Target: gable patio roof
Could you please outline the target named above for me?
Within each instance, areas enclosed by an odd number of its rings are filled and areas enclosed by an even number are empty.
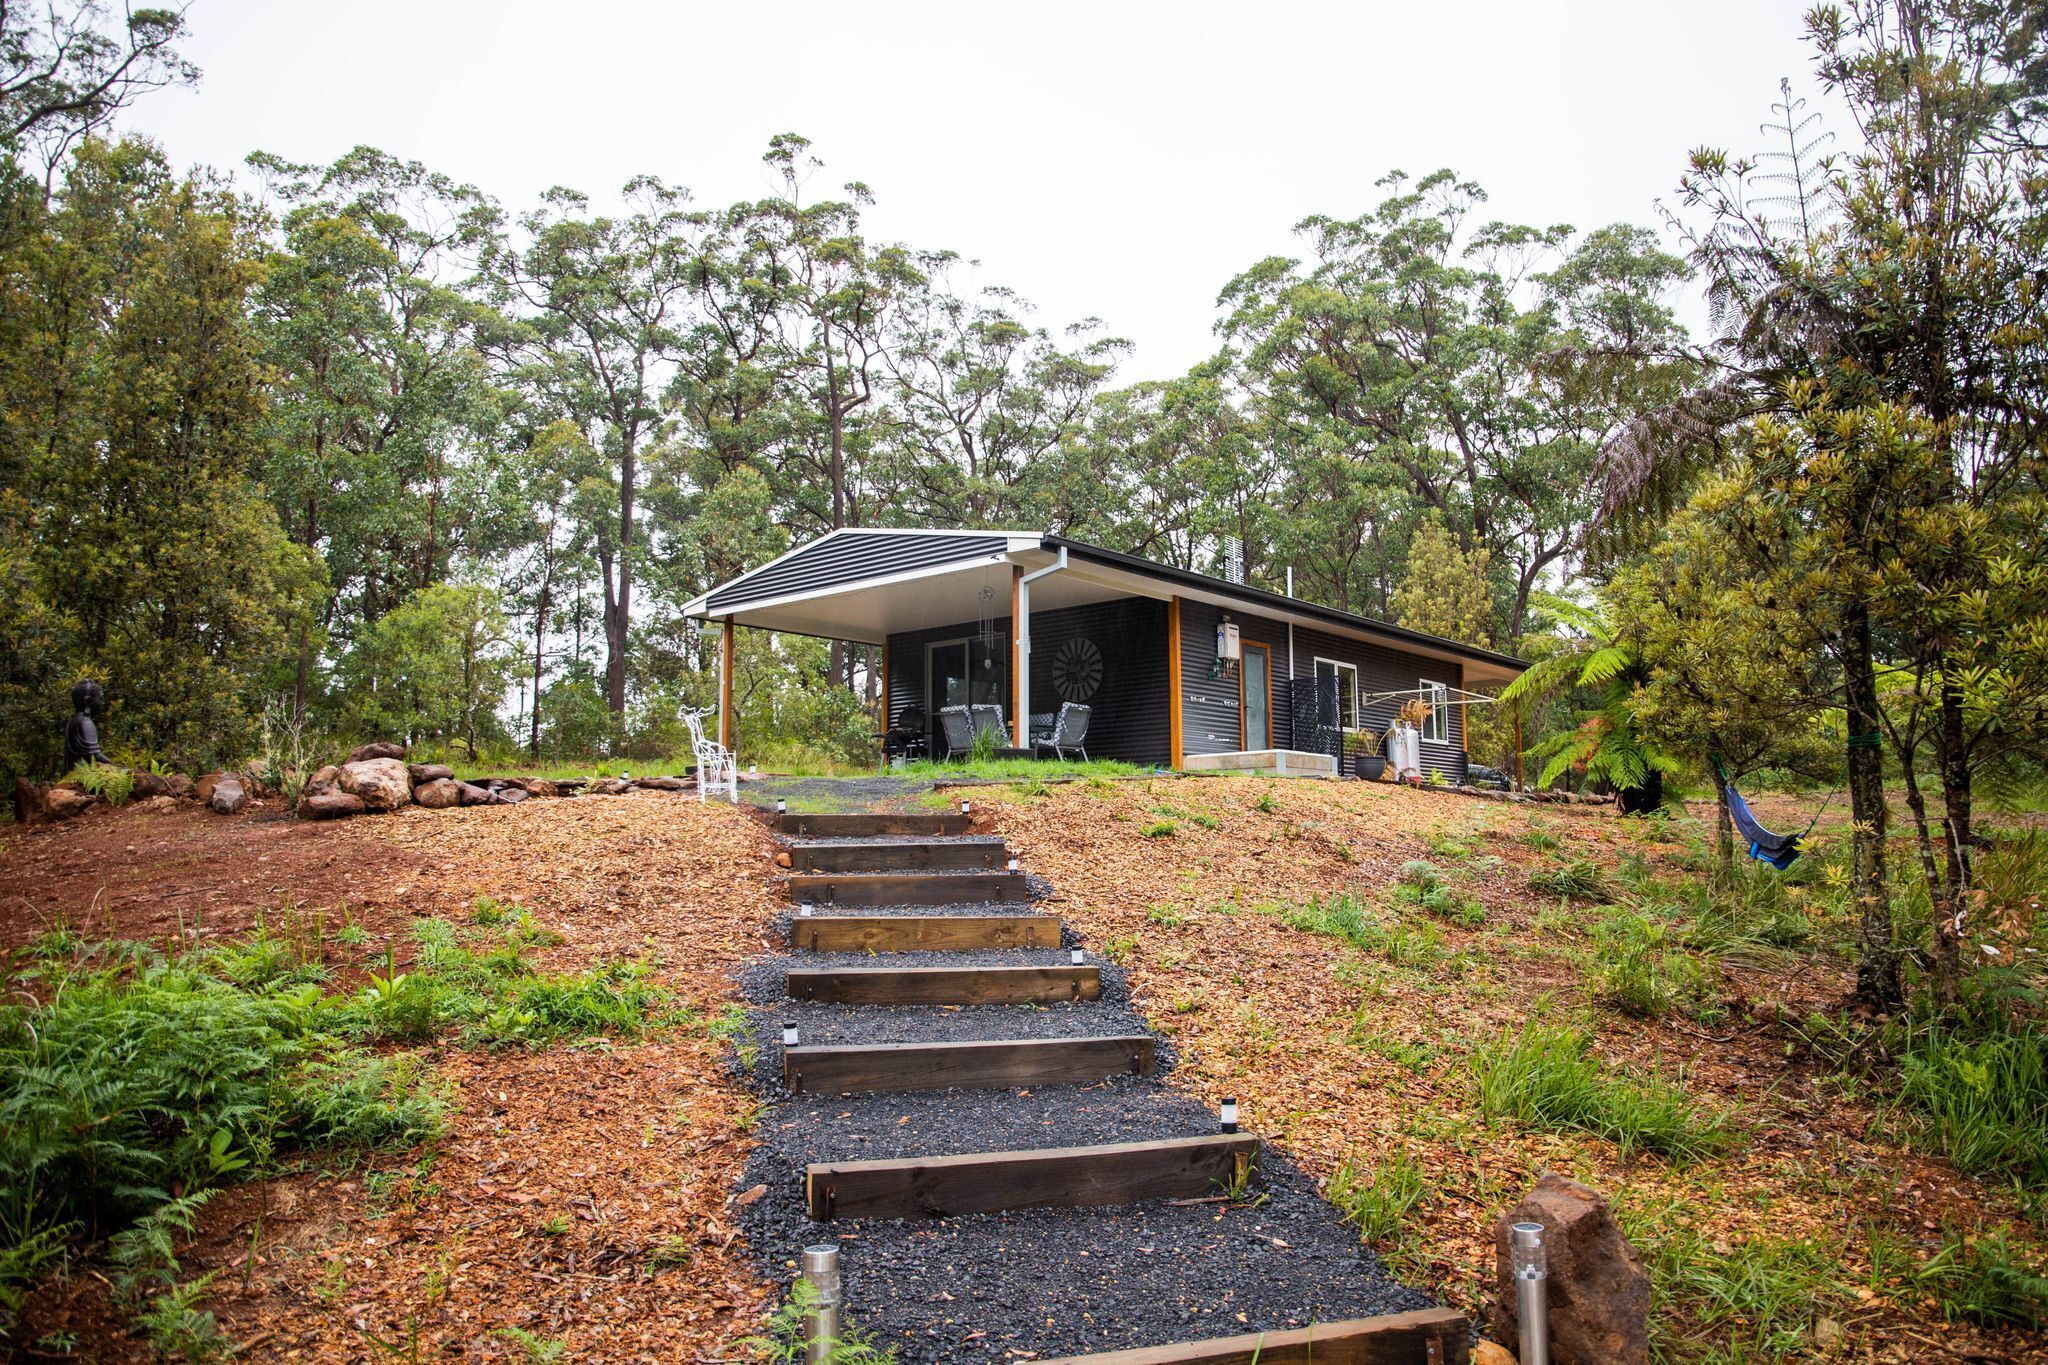
[[[1306,601],[1041,531],[845,528],[819,537],[690,601],[683,610],[689,619],[723,621],[772,631],[879,644],[892,634],[975,620],[986,611],[1000,618],[1010,613],[1011,565],[1034,572],[1067,557],[1067,569],[1040,579],[1032,589],[1032,614],[1129,596],[1208,602],[1461,664],[1467,684],[1505,683],[1527,667],[1517,658]]]

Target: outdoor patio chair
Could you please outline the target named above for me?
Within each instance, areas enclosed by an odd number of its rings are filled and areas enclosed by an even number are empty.
[[[926,714],[921,706],[913,704],[899,713],[882,737],[887,756],[913,758],[925,753],[928,743]]]
[[[975,726],[968,707],[961,705],[941,707],[938,713],[941,729],[941,735],[946,747],[945,757],[949,761],[972,750],[975,736]]]
[[[1092,706],[1068,702],[1062,704],[1050,738],[1034,741],[1033,756],[1037,757],[1040,750],[1051,748],[1060,760],[1065,761],[1067,749],[1076,750],[1084,762],[1088,761],[1085,742],[1092,714]]]
[[[1000,705],[984,704],[970,707],[976,735],[985,730],[995,731],[997,747],[1006,747],[1009,743],[1008,727],[1005,721],[1003,709]]]
[[[734,754],[719,743],[706,738],[699,713],[685,710],[683,714],[690,735],[696,763],[696,777],[700,803],[713,793],[725,794],[737,805],[737,768]]]

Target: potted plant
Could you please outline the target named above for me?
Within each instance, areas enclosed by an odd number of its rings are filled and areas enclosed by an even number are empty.
[[[1345,733],[1345,748],[1353,756],[1354,772],[1359,780],[1378,781],[1382,779],[1388,761],[1382,751],[1382,738],[1379,733],[1369,728],[1362,727]]]

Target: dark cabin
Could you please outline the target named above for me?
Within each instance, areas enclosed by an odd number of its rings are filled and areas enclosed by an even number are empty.
[[[1040,532],[861,529],[831,532],[708,592],[685,608],[690,619],[734,626],[881,645],[889,725],[903,735],[905,719],[916,722],[927,751],[944,756],[939,710],[948,706],[1000,707],[1006,739],[1023,750],[1068,701],[1091,708],[1086,745],[1089,755],[1175,769],[1227,769],[1310,775],[1342,771],[1341,731],[1364,725],[1385,731],[1406,697],[1438,702],[1421,738],[1421,769],[1461,783],[1467,774],[1462,695],[1503,685],[1526,667],[1511,657],[1237,583]],[[736,737],[727,688],[720,730],[730,744]]]

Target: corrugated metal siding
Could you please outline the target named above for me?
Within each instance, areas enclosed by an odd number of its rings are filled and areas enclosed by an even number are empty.
[[[715,613],[737,605],[1004,552],[1009,547],[1006,537],[974,534],[942,535],[879,532],[830,536],[783,559],[741,577],[715,591],[707,600],[706,610]]]
[[[1295,635],[1297,669],[1302,676],[1311,677],[1316,656],[1356,665],[1360,695],[1417,688],[1423,678],[1455,688],[1463,685],[1463,671],[1460,665],[1299,627]],[[1462,707],[1452,705],[1448,714],[1448,743],[1424,742],[1421,747],[1424,769],[1438,768],[1449,781],[1462,782],[1466,777],[1467,759],[1462,750],[1464,724]],[[1363,709],[1365,722],[1382,731],[1393,723],[1400,699],[1368,703]]]
[[[1054,712],[1062,700],[1052,686],[1050,665],[1060,645],[1077,636],[1093,640],[1103,657],[1103,681],[1089,704],[1094,707],[1087,747],[1091,756],[1162,766],[1169,761],[1165,603],[1148,599],[1130,598],[1032,614],[1031,712]],[[911,706],[926,706],[926,646],[932,642],[975,636],[977,622],[962,623],[889,636],[887,688],[891,718]],[[1008,642],[1010,623],[1006,615],[995,623]]]
[[[1182,600],[1181,607],[1183,754],[1232,753],[1242,750],[1241,683],[1236,669],[1211,677],[1216,658],[1216,628],[1226,615],[1240,627],[1240,640],[1268,645],[1273,675],[1272,720],[1275,747],[1287,747],[1291,742],[1288,691],[1287,625],[1237,609],[1224,610],[1211,604]]]

